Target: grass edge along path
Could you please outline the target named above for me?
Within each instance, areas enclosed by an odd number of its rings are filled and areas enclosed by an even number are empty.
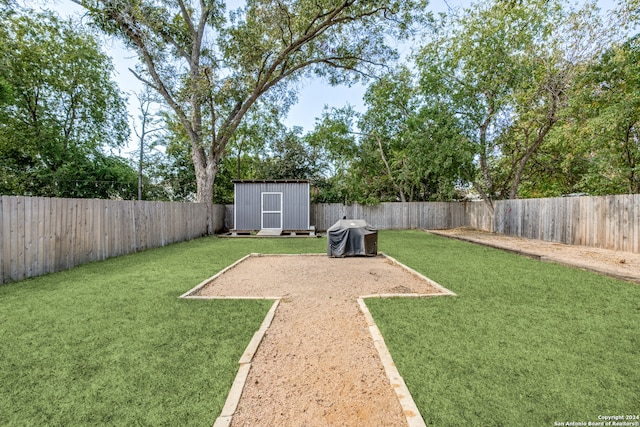
[[[220,239],[209,237],[89,264],[54,274],[0,286],[0,426],[46,425],[51,426],[84,425],[212,425],[221,410],[237,371],[239,358],[271,306],[273,301],[222,300],[206,301],[177,299],[183,292],[250,252],[258,250],[265,253],[282,251],[283,245],[278,241]],[[293,252],[318,252],[323,250],[322,239],[298,239],[287,243],[286,250]]]
[[[405,380],[427,424],[435,426],[478,425],[502,426],[512,425],[551,426],[555,423],[600,421],[599,415],[640,415],[640,286],[576,269],[536,261],[494,249],[448,239],[418,231],[380,232],[381,250],[458,294],[454,297],[428,299],[370,299],[366,302],[382,333],[398,368]]]

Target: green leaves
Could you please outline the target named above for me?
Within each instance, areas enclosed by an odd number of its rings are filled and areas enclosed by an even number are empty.
[[[125,106],[118,89],[111,79],[112,66],[109,58],[101,52],[93,35],[70,21],[63,21],[50,14],[3,15],[0,36],[1,69],[4,81],[11,91],[0,104],[0,164],[4,176],[0,183],[0,193],[68,197],[127,197],[131,177],[123,160],[106,156],[101,150],[105,147],[119,147],[128,139],[128,127]]]
[[[409,67],[400,67],[380,77],[369,88],[365,96],[366,113],[347,116],[337,109],[318,123],[316,134],[325,136],[325,147],[332,153],[344,153],[337,179],[350,195],[342,199],[369,202],[385,200],[445,200],[456,197],[456,189],[472,186],[486,200],[547,195],[552,196],[597,189],[597,194],[622,191],[621,177],[637,181],[638,160],[635,97],[639,72],[631,65],[639,62],[633,55],[613,62],[606,55],[601,58],[602,47],[615,42],[616,29],[604,23],[594,5],[590,3],[577,10],[566,8],[558,1],[534,0],[511,2],[489,0],[476,3],[465,10],[442,17],[415,57],[417,74]],[[590,83],[584,71],[595,65],[611,68]],[[580,119],[582,109],[588,109],[591,120]],[[600,136],[588,135],[588,129],[597,130]],[[575,89],[580,85],[585,86],[580,97]],[[604,129],[618,130],[617,137]]]
[[[418,83],[408,67],[398,67],[382,76],[371,85],[364,96],[368,109],[361,115],[349,107],[328,111],[317,123],[311,138],[314,143],[324,148],[335,168],[335,175],[331,181],[336,190],[331,201],[337,201],[349,203],[355,201],[368,204],[384,201],[450,200],[456,197],[456,186],[461,180],[471,161],[468,145],[450,111],[441,105],[435,106],[427,104],[422,96]]]
[[[141,60],[136,76],[159,93],[173,112],[175,136],[171,153],[178,153],[176,164],[194,163],[181,174],[180,193],[191,194],[193,189],[182,181],[197,179],[197,199],[205,202],[229,195],[229,186],[213,184],[219,172],[226,179],[247,175],[296,176],[304,162],[299,155],[303,150],[331,162],[331,190],[324,193],[334,200],[373,203],[384,200],[446,200],[457,197],[456,189],[472,186],[486,200],[533,195],[557,195],[569,192],[636,191],[638,174],[636,106],[638,59],[617,45],[615,24],[603,22],[593,1],[576,10],[557,0],[484,0],[432,22],[423,0],[250,0],[227,14],[224,1],[88,1],[83,2],[99,27],[135,48]],[[314,133],[305,137],[262,121],[260,110],[277,122],[294,102],[297,88],[306,78],[321,78],[332,84],[350,84],[359,80],[374,80],[365,96],[367,111],[359,115],[352,108],[334,109],[319,119]],[[429,22],[433,29],[409,66],[394,67],[397,55],[388,40],[405,40]],[[637,0],[624,0],[616,11],[621,27],[637,24]],[[603,46],[611,46],[611,55],[601,56]],[[305,166],[306,174],[317,172]]]
[[[488,201],[494,198],[517,198],[523,181],[527,179],[531,165],[550,138],[549,134],[566,116],[571,87],[577,79],[581,69],[597,59],[602,45],[610,38],[611,30],[602,28],[595,9],[590,3],[577,11],[563,8],[561,2],[541,0],[510,2],[493,0],[480,2],[461,13],[443,21],[433,39],[422,48],[417,56],[425,99],[430,103],[444,105],[452,112],[464,134],[474,146],[476,171],[467,177],[483,198]]]
[[[611,47],[603,56],[600,62],[586,69],[583,77],[576,89],[577,94],[572,106],[576,122],[570,129],[579,135],[583,143],[578,146],[583,150],[581,155],[591,159],[588,171],[580,189],[587,192],[597,194],[626,193],[640,193],[640,64],[640,38],[636,36],[626,40],[623,44]],[[592,155],[597,152],[597,156]]]
[[[227,23],[222,1],[110,1],[77,0],[89,10],[97,25],[108,33],[117,35],[138,52],[142,65],[136,76],[159,92],[174,113],[189,140],[198,188],[198,201],[211,202],[214,179],[222,164],[226,150],[254,105],[267,96],[280,111],[286,111],[295,93],[295,84],[305,77],[324,78],[332,84],[349,83],[372,76],[397,56],[385,41],[391,35],[397,40],[408,36],[414,23],[422,21],[425,0],[345,0],[248,0],[244,7],[231,12]]]

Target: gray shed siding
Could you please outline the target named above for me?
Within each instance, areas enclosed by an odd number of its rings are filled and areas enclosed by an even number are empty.
[[[277,213],[268,213],[280,211],[280,201],[282,208],[282,228],[286,230],[310,230],[310,191],[308,182],[234,182],[234,228],[238,230],[259,230],[263,228],[279,228],[280,217]],[[263,210],[268,212],[263,217]],[[281,199],[277,194],[282,193]]]

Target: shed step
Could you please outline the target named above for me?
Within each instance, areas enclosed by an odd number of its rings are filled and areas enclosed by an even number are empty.
[[[257,236],[279,236],[281,235],[283,230],[281,229],[261,229],[257,234]]]

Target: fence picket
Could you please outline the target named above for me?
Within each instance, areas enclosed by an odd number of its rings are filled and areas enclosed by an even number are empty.
[[[199,204],[159,202],[117,201],[90,199],[66,199],[14,196],[0,196],[0,284],[62,270],[88,262],[137,251],[142,249],[193,238],[206,234],[206,205]]]
[[[493,201],[493,213],[485,202],[445,203],[417,202],[413,203],[383,203],[377,206],[347,206],[332,204],[316,204],[312,206],[312,223],[317,230],[324,231],[344,215],[350,218],[362,218],[381,229],[416,228],[431,229],[467,226],[487,231],[568,244],[580,245],[638,253],[640,249],[640,195],[622,195],[618,196],[555,198]],[[233,205],[227,207],[227,213],[232,217]],[[232,221],[226,224],[232,228]]]
[[[5,238],[6,234],[4,224],[4,220],[5,216],[4,213],[4,209],[5,201],[4,203],[5,196],[0,196],[0,284],[2,284],[5,276],[4,272],[5,270],[5,263],[6,253],[4,248],[5,246]]]
[[[0,283],[53,272],[85,263],[206,235],[206,205],[162,202],[37,198],[17,196],[0,196]],[[400,229],[407,228],[440,229],[468,226],[483,230],[564,243],[640,253],[640,195],[493,201],[493,212],[485,202],[464,202],[460,203],[428,202],[384,203],[372,206],[332,204],[314,204],[310,210],[311,223],[319,231],[324,231],[341,218],[362,218],[380,229]],[[225,215],[225,228],[233,229],[233,205],[228,205],[217,211]]]
[[[24,203],[25,197],[17,197],[14,205],[15,215],[14,221],[12,221],[12,233],[13,231],[12,245],[15,249],[14,256],[14,261],[12,265],[12,277],[19,281],[25,277],[24,252]]]
[[[32,231],[34,229],[33,220],[34,208],[37,217],[37,203],[35,203],[35,198],[24,198],[24,220],[23,225],[24,229],[23,234],[24,260],[24,264],[23,268],[24,272],[24,277],[31,277],[35,274],[33,273],[35,261],[34,256],[34,246]]]

